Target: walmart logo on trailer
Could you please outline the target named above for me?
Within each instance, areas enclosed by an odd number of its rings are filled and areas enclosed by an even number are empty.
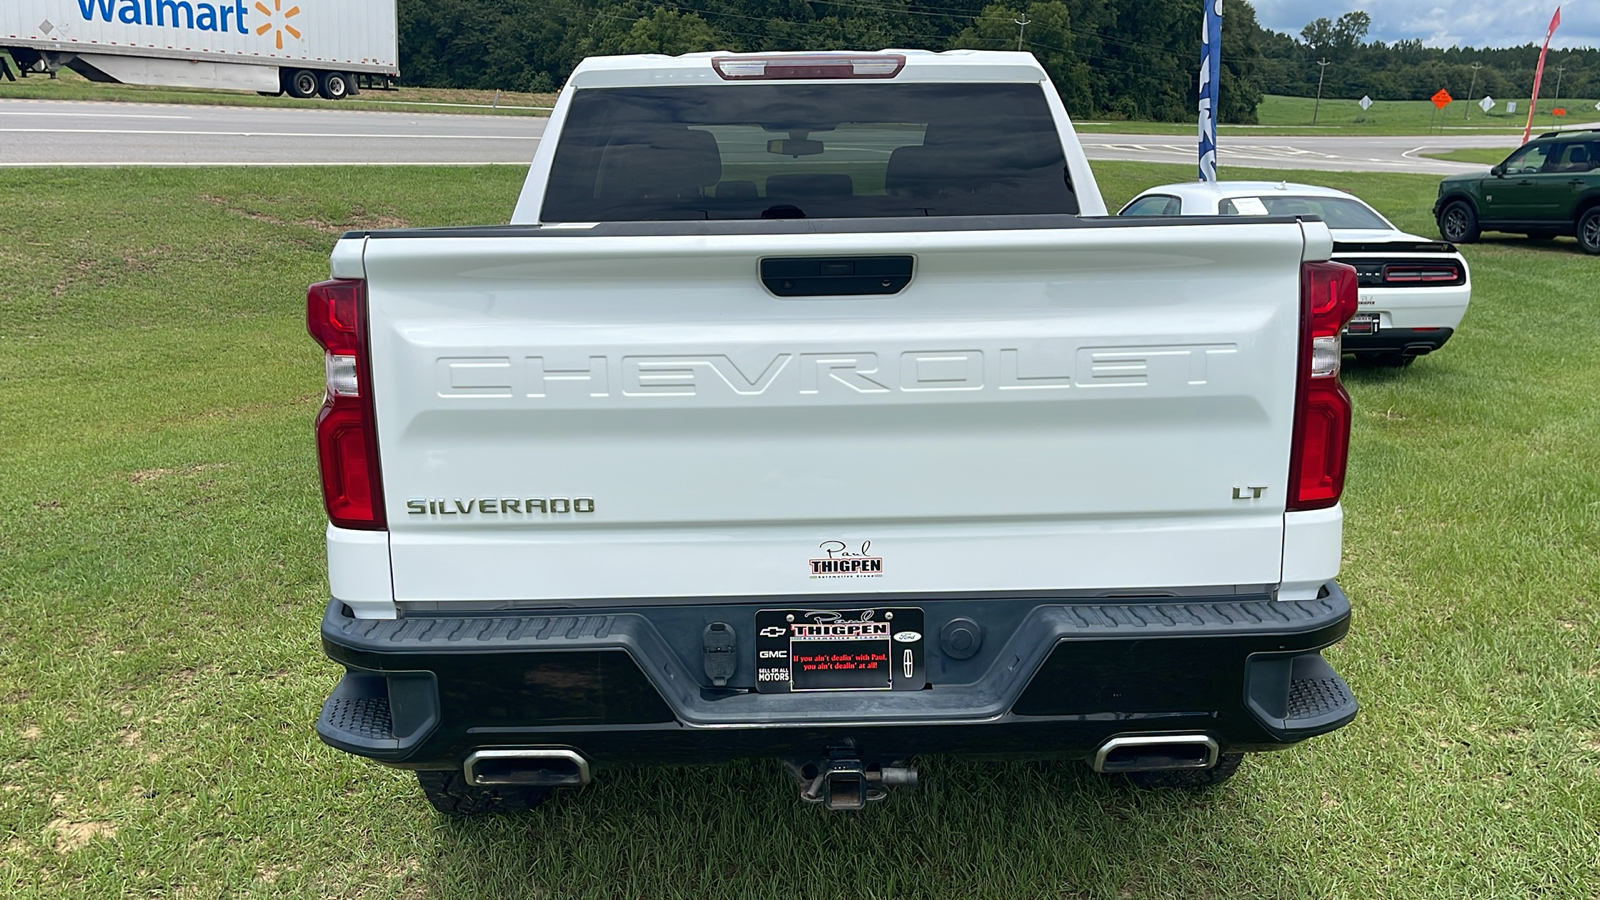
[[[85,21],[92,21],[97,16],[107,22],[118,21],[125,24],[182,27],[196,30],[245,33],[248,29],[244,18],[251,12],[243,3],[236,0],[234,5],[202,3],[191,3],[186,0],[120,0],[120,5],[114,0],[77,0]]]
[[[236,0],[231,4],[198,2],[192,3],[187,0],[77,0],[84,21],[100,20],[127,24],[185,28],[199,31],[248,33],[252,28],[245,18],[253,13],[241,0]],[[282,49],[284,31],[298,39],[302,35],[286,21],[300,13],[298,5],[283,12],[280,0],[274,0],[274,9],[270,10],[259,1],[254,4],[255,9],[268,17],[269,21],[255,28],[255,34],[262,35],[274,30],[277,49]],[[275,25],[271,21],[276,11],[285,22]]]

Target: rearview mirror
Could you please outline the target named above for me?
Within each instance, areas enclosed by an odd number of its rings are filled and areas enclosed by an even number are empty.
[[[1503,177],[1505,173],[1505,168],[1502,163],[1491,168],[1489,174],[1495,177]]]
[[[768,140],[766,152],[794,157],[817,155],[824,153],[824,142],[806,139],[780,139],[776,140]]]

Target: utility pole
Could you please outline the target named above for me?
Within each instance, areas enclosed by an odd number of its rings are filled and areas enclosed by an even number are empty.
[[[1475,84],[1478,72],[1485,65],[1481,63],[1475,63],[1471,65],[1473,72],[1471,86],[1467,95],[1464,99],[1469,102],[1463,103],[1464,115],[1465,120],[1468,116],[1472,103],[1470,102],[1475,93]]]
[[[1554,109],[1559,107],[1560,89],[1562,74],[1564,70],[1564,65],[1559,65],[1555,67],[1558,75],[1552,110],[1552,118],[1555,119],[1554,113]]]
[[[1020,52],[1023,48],[1024,38],[1023,38],[1025,27],[1031,22],[1026,13],[1022,13],[1021,17],[1013,20],[1019,27],[1019,31],[1017,43],[1017,50]]]
[[[1314,111],[1312,125],[1316,125],[1318,113],[1320,108],[1320,101],[1323,85],[1323,81],[1326,67],[1332,63],[1324,57],[1317,64],[1319,67],[1319,77],[1316,102],[1314,106]]]

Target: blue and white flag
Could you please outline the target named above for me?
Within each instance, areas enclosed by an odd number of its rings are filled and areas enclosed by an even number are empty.
[[[1222,14],[1222,0],[1205,0],[1203,24],[1201,64],[1199,79],[1198,121],[1199,125],[1199,177],[1202,182],[1217,182],[1217,126],[1216,117],[1219,103]]]

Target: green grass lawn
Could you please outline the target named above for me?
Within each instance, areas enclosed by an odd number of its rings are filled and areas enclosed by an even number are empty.
[[[1519,113],[1506,114],[1503,99],[1486,115],[1477,105],[1481,95],[1468,101],[1460,97],[1439,112],[1430,100],[1403,101],[1376,100],[1368,110],[1361,110],[1359,98],[1331,99],[1324,97],[1316,114],[1318,125],[1331,125],[1343,130],[1371,131],[1397,133],[1425,133],[1462,127],[1520,129],[1527,124],[1527,102],[1525,97],[1518,102]],[[1316,100],[1312,98],[1267,95],[1258,111],[1261,124],[1302,125],[1311,123]],[[1600,112],[1594,112],[1595,100],[1562,100],[1562,107],[1568,110],[1568,117],[1558,118],[1551,115],[1551,100],[1541,100],[1534,124],[1536,128],[1600,118]]]
[[[376,110],[419,113],[489,114],[535,116],[546,116],[549,112],[518,107],[551,107],[556,94],[498,93],[493,90],[456,90],[404,87],[394,91],[368,91],[335,103],[317,98],[263,97],[254,92],[206,89],[93,83],[68,69],[61,69],[56,79],[37,74],[15,81],[0,80],[0,99],[18,99],[266,107],[296,107]]]
[[[1422,156],[1437,159],[1470,163],[1479,163],[1492,166],[1504,161],[1516,147],[1509,146],[1502,148],[1468,148],[1439,152],[1430,152],[1419,154]]]
[[[1600,594],[1600,307],[1592,296],[1600,265],[1568,239],[1537,244],[1509,238],[1468,246],[1477,296],[1459,337],[1407,370],[1348,370],[1356,411],[1342,581],[1357,610],[1349,638],[1329,653],[1365,706],[1354,725],[1286,752],[1250,759],[1234,781],[1201,796],[1137,791],[1069,764],[986,764],[939,757],[921,761],[925,785],[858,815],[831,815],[801,802],[772,761],[687,770],[604,771],[593,785],[524,816],[457,822],[433,814],[408,776],[321,746],[311,725],[340,672],[321,656],[317,628],[327,590],[311,424],[323,387],[320,354],[303,330],[303,286],[326,275],[326,252],[344,227],[506,221],[524,174],[519,167],[407,169],[0,170],[0,588],[0,894],[15,897],[569,898],[970,898],[1595,898],[1600,879]],[[1431,235],[1432,176],[1250,172],[1251,176],[1322,182],[1360,193],[1402,226]],[[1145,186],[1190,177],[1189,166],[1095,164],[1113,209]]]

